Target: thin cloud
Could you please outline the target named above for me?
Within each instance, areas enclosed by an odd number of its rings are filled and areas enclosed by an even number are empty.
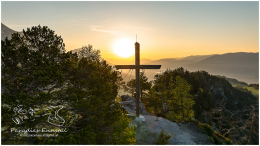
[[[118,31],[112,30],[108,30],[98,29],[102,26],[93,25],[90,25],[90,29],[93,31],[95,31],[107,33],[114,35],[122,35],[126,33]]]
[[[124,29],[133,30],[142,30],[149,31],[153,31],[154,29],[149,28],[145,27],[147,28],[141,27],[124,27]]]

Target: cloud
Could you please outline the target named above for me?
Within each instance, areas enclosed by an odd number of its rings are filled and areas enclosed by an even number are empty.
[[[142,30],[149,31],[153,31],[155,30],[150,28],[144,27],[124,27],[124,29],[133,30]]]
[[[105,30],[101,29],[100,30],[101,26],[94,25],[90,25],[90,29],[93,31],[95,31],[107,33],[114,35],[119,35],[119,36],[124,34],[126,33],[114,30]]]

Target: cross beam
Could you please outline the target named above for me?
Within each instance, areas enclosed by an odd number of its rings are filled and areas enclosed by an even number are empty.
[[[140,45],[137,41],[135,44],[135,65],[115,65],[115,66],[117,70],[120,69],[135,69],[136,71],[136,117],[139,117],[139,106],[140,90],[140,69],[160,69],[161,67],[161,65],[140,65]]]
[[[138,65],[140,66],[134,65],[116,65],[116,69],[139,69],[137,68],[142,69],[160,69],[161,65]]]

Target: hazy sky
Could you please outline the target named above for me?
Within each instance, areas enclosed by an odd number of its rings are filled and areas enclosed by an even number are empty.
[[[157,2],[104,2],[92,2],[88,1],[74,2],[64,1],[66,2],[54,2],[50,1],[40,2],[30,2],[1,1],[1,22],[11,28],[17,31],[22,31],[22,29],[40,24],[42,26],[46,25],[63,38],[66,46],[66,50],[72,50],[90,44],[95,48],[101,50],[102,57],[107,58],[117,58],[113,51],[113,47],[118,39],[125,38],[132,40],[133,48],[136,37],[141,46],[141,57],[151,59],[182,57],[192,55],[219,54],[230,52],[259,52],[259,1],[248,2],[236,1],[226,2],[212,2],[214,1],[206,2],[179,2],[175,1]]]

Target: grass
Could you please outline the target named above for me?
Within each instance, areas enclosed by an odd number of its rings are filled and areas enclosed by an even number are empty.
[[[250,87],[245,85],[235,83],[231,83],[232,86],[235,87],[239,86],[243,88],[245,88],[250,91],[251,91],[254,96],[259,96],[259,90],[255,89],[254,87]]]

